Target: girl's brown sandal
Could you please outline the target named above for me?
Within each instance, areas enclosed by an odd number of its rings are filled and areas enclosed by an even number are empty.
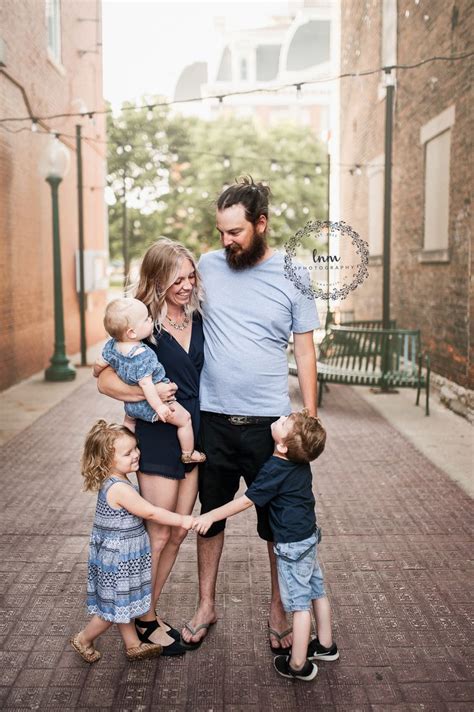
[[[93,663],[98,661],[101,657],[101,653],[92,646],[87,646],[79,641],[79,634],[77,634],[70,639],[70,643],[76,652],[88,663]]]

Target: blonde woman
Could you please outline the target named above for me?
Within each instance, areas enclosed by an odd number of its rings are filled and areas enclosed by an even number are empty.
[[[134,296],[146,305],[155,325],[153,339],[147,342],[163,365],[171,383],[157,384],[157,391],[163,402],[173,397],[190,413],[194,432],[199,433],[199,379],[203,363],[204,341],[199,306],[202,295],[200,281],[193,256],[185,247],[169,239],[161,238],[148,249],[143,259],[137,288]],[[189,515],[193,510],[198,488],[198,470],[195,464],[183,464],[176,428],[168,423],[137,420],[136,433],[141,454],[138,476],[141,495],[151,503],[182,515]],[[156,608],[160,594],[175,561],[180,545],[186,536],[187,530],[148,521],[147,525],[152,551],[152,601]],[[135,620],[138,636],[143,642],[158,643],[163,647],[163,655],[182,655],[186,649],[180,642],[180,633],[152,612]],[[99,375],[99,392],[123,401],[143,400],[143,393],[139,387],[125,385],[109,367]]]

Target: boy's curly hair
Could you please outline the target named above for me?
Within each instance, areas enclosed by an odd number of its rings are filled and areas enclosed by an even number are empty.
[[[286,455],[289,460],[300,463],[307,463],[319,457],[324,450],[326,441],[326,432],[319,418],[309,415],[308,409],[303,409],[302,411],[290,414],[289,418],[293,425],[293,429],[284,442],[287,449]]]
[[[125,426],[114,423],[108,423],[102,419],[96,422],[89,432],[86,438],[81,463],[81,473],[84,479],[84,491],[98,491],[104,481],[110,474],[110,469],[114,458],[115,450],[115,442],[121,435],[127,435],[136,440],[136,435]]]

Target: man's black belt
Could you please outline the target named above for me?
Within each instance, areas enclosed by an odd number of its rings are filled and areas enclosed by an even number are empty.
[[[233,425],[240,425],[265,424],[270,424],[279,418],[279,416],[255,416],[233,415],[203,411],[204,415],[213,419],[226,420]]]

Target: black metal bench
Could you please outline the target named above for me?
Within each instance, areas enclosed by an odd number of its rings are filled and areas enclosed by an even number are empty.
[[[416,405],[419,404],[420,392],[423,387],[426,393],[425,413],[429,416],[429,393],[430,371],[429,358],[421,352],[420,330],[368,328],[332,325],[320,345],[317,365],[319,389],[318,404],[322,403],[324,383],[338,383],[352,385],[366,385],[388,390],[396,388],[412,387],[417,389]],[[297,372],[296,365],[292,364],[289,369],[294,376]]]

